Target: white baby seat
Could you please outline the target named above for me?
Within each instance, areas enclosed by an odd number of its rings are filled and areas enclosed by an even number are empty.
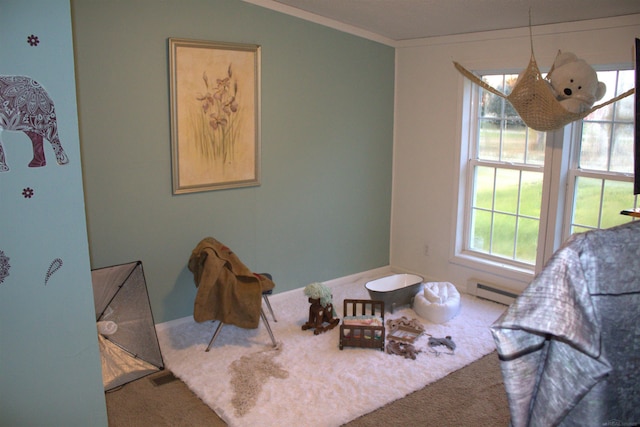
[[[454,317],[459,313],[460,305],[460,295],[455,286],[448,282],[429,282],[424,284],[423,290],[416,294],[413,307],[414,311],[421,317],[433,323],[445,323]]]

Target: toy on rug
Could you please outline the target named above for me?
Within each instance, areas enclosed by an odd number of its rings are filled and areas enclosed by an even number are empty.
[[[400,342],[393,340],[389,340],[386,347],[386,351],[388,354],[404,356],[405,358],[409,358],[413,360],[417,359],[416,358],[417,354],[421,352],[420,350],[416,349],[414,345],[408,343]]]
[[[332,329],[339,324],[340,320],[335,317],[335,311],[333,307],[331,290],[324,284],[316,282],[305,287],[304,293],[308,298],[308,300],[311,305],[309,309],[309,320],[302,326],[302,330],[314,329],[314,335],[317,335],[328,330]]]
[[[551,69],[546,77],[556,98],[566,110],[576,114],[585,112],[589,110],[595,102],[603,98],[606,92],[606,87],[605,83],[598,81],[598,77],[596,71],[585,61],[579,58],[573,53],[559,51]]]
[[[398,355],[415,360],[417,355],[421,351],[417,349],[413,344],[418,337],[424,333],[424,326],[416,319],[410,319],[404,316],[397,319],[391,319],[387,320],[387,326],[391,331],[388,336],[388,343],[386,347],[388,354]]]
[[[387,327],[392,331],[400,327],[408,328],[416,330],[423,334],[424,330],[424,327],[416,318],[410,319],[405,316],[403,316],[400,318],[387,320]]]
[[[429,347],[433,348],[435,347],[444,346],[448,348],[452,353],[444,353],[447,354],[454,355],[454,351],[456,347],[456,345],[453,341],[451,336],[447,336],[444,338],[440,338],[430,337],[428,343]],[[438,357],[442,352],[436,350],[432,350]]]
[[[461,297],[455,286],[451,283],[447,282],[428,282],[424,284],[424,288],[415,295],[414,305],[413,309],[419,316],[435,324],[441,324],[447,322],[457,316],[460,310]]]
[[[343,350],[345,346],[350,347],[354,347],[378,349],[384,352],[385,346],[385,336],[386,332],[384,324],[385,303],[381,300],[361,299],[353,299],[345,298],[343,301],[343,320],[340,328],[339,349]]]

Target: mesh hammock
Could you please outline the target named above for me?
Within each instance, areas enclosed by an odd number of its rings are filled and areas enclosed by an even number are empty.
[[[561,128],[567,124],[585,117],[595,111],[630,95],[634,93],[633,88],[620,95],[581,113],[574,113],[566,110],[554,95],[547,81],[542,77],[535,59],[532,45],[531,50],[531,57],[527,68],[520,76],[510,94],[506,95],[489,85],[480,78],[454,61],[454,65],[458,71],[470,80],[488,91],[509,101],[527,126],[538,131],[549,131]],[[553,66],[549,73],[553,70]]]

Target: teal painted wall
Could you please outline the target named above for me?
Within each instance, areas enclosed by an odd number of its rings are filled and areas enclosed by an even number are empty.
[[[69,159],[69,164],[57,165],[51,146],[45,141],[46,166],[32,168],[27,166],[32,157],[32,143],[23,132],[0,131],[10,171],[0,172],[0,301],[0,426],[107,426],[107,420],[97,340],[84,207],[75,88],[71,20],[69,2],[64,0],[1,0],[0,7],[0,75],[24,75],[36,80],[47,92],[55,105],[59,136]],[[9,117],[17,117],[0,102],[0,122],[6,126]],[[60,269],[48,270],[55,259],[62,261]],[[32,46],[27,41],[32,34],[40,41]]]
[[[273,273],[279,292],[389,264],[394,90],[394,48],[236,0],[157,1],[153,0],[103,1],[76,0],[72,1],[86,206],[92,268],[142,260],[156,323],[192,315],[196,289],[186,265],[191,251],[202,238],[211,235],[231,247],[252,270]],[[262,106],[262,182],[261,186],[172,196],[168,56],[169,37],[256,44],[262,47]]]

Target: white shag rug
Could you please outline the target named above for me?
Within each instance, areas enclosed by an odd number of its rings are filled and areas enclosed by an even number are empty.
[[[424,387],[492,352],[495,348],[489,327],[507,307],[461,293],[461,309],[458,315],[446,323],[437,325],[421,318],[408,306],[385,315],[385,320],[403,317],[418,319],[425,326],[425,332],[437,338],[451,336],[457,347],[452,356],[445,347],[438,347],[436,354],[428,344],[428,335],[423,335],[413,344],[420,352],[415,360],[377,350],[348,347],[339,350],[339,327],[316,336],[312,330],[303,331],[301,327],[308,319],[309,304],[302,288],[269,297],[278,322],[274,322],[265,306],[265,311],[279,345],[279,349],[273,349],[268,333],[261,320],[260,328],[248,330],[229,325],[224,326],[209,352],[204,351],[218,323],[197,323],[190,317],[157,325],[157,333],[165,365],[230,426],[269,426],[302,425],[313,427],[336,427]],[[343,298],[370,298],[363,284],[375,278],[365,275],[351,277],[348,282],[332,283],[324,282],[333,289],[333,301],[338,317],[342,317]]]

